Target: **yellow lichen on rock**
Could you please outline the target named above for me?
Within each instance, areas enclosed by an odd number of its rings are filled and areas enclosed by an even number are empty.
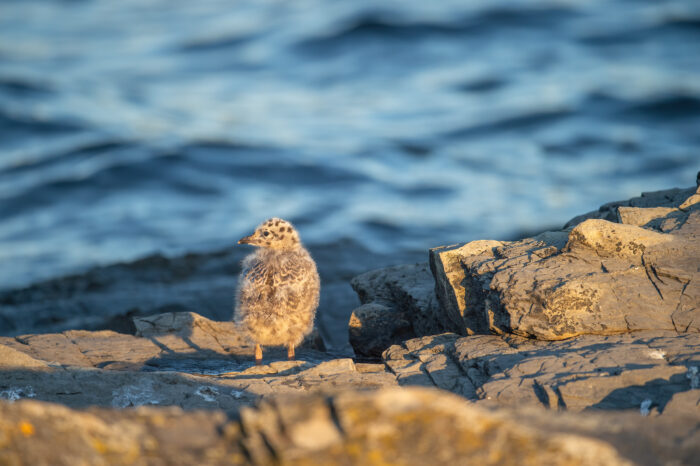
[[[26,421],[22,421],[19,425],[19,429],[22,434],[26,437],[29,437],[34,435],[35,433],[35,429],[32,423]]]

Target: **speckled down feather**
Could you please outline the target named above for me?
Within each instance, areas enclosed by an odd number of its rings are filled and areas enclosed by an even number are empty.
[[[297,345],[312,331],[315,313],[319,303],[320,282],[315,263],[308,252],[300,243],[298,235],[289,222],[279,219],[271,219],[259,226],[254,234],[244,239],[245,243],[260,246],[256,251],[245,258],[243,262],[243,269],[239,278],[235,316],[236,321],[248,331],[255,342],[261,345]]]

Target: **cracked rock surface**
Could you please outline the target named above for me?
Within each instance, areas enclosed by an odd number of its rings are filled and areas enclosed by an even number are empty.
[[[308,339],[298,351],[298,361],[287,361],[283,349],[270,349],[265,352],[264,366],[253,365],[253,347],[231,322],[215,322],[193,313],[165,313],[135,320],[137,335],[129,335],[108,331],[86,331],[72,330],[56,334],[39,334],[14,337],[0,337],[0,398],[9,399],[31,398],[60,403],[73,407],[99,406],[126,407],[149,405],[174,405],[182,408],[229,409],[248,404],[271,394],[320,390],[332,390],[338,387],[370,388],[396,385],[395,379],[382,364],[356,364],[350,358],[335,358],[319,350],[316,339]]]
[[[700,365],[700,333],[678,335],[671,331],[646,331],[611,336],[587,335],[563,341],[545,342],[513,336],[479,335],[464,337],[451,333],[413,339],[387,349],[384,354],[385,363],[396,375],[400,385],[433,386],[462,395],[478,404],[508,406],[538,405],[557,410],[569,411],[626,409],[638,411],[646,399],[652,415],[691,412],[700,413],[700,387],[697,376]]]
[[[585,334],[613,334],[638,330],[660,329],[681,332],[700,332],[700,203],[680,197],[677,190],[644,196],[645,205],[656,203],[676,207],[616,207],[618,215],[615,221],[591,218],[582,221],[569,230],[543,233],[535,237],[512,242],[476,241],[459,246],[436,248],[430,251],[430,262],[436,281],[436,295],[444,313],[452,324],[450,330],[467,335],[482,333],[509,333],[544,340],[557,340]],[[637,213],[631,217],[630,209]]]
[[[283,348],[265,351],[265,365],[253,366],[253,347],[230,322],[215,322],[191,313],[170,313],[136,320],[138,335],[127,335],[109,331],[68,331],[58,334],[42,334],[0,338],[0,399],[14,401],[24,398],[62,403],[70,407],[107,406],[123,408],[147,405],[176,406],[186,409],[233,409],[270,396],[287,393],[328,392],[349,388],[368,389],[400,385],[432,387],[454,392],[478,404],[508,406],[530,405],[558,410],[580,411],[586,409],[613,410],[625,409],[638,412],[645,401],[652,416],[700,410],[700,333],[677,334],[672,331],[649,331],[609,336],[587,335],[563,341],[545,342],[509,335],[477,335],[466,337],[451,333],[409,339],[386,350],[382,362],[360,363],[348,358],[337,358],[319,350],[312,338],[299,349],[297,361],[286,361]]]

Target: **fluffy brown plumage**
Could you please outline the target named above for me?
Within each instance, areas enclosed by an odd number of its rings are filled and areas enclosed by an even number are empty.
[[[256,344],[256,362],[260,363],[263,355],[260,345],[287,346],[289,359],[294,359],[294,348],[312,331],[315,313],[318,306],[320,290],[320,282],[315,263],[308,252],[301,244],[298,233],[290,223],[278,218],[272,218],[259,225],[253,234],[239,240],[239,244],[249,244],[257,247],[256,251],[245,258],[239,279],[236,299],[235,320],[247,330]]]

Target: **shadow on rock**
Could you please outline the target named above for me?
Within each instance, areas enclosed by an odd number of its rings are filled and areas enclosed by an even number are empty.
[[[686,373],[679,373],[666,378],[656,378],[648,381],[642,385],[633,385],[616,389],[609,394],[599,402],[591,406],[589,409],[601,409],[605,410],[614,409],[634,409],[639,410],[645,415],[649,414],[651,410],[656,409],[659,414],[663,414],[667,404],[671,401],[674,396],[691,390],[692,388]]]

